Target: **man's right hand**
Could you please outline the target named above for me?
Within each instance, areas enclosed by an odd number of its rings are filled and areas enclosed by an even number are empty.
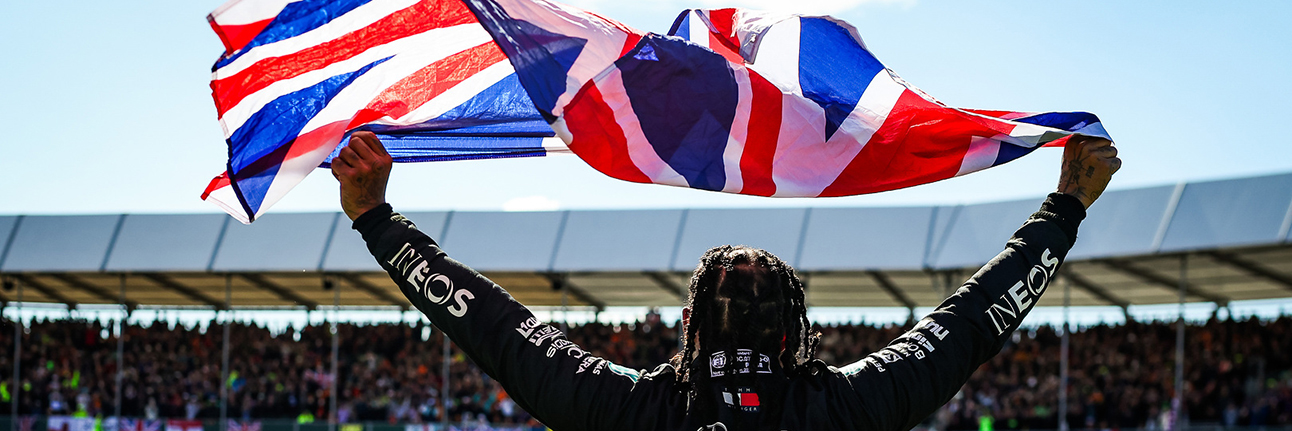
[[[1117,151],[1112,142],[1106,139],[1074,135],[1067,142],[1064,152],[1058,191],[1076,197],[1087,209],[1103,193],[1112,176],[1121,166],[1121,161],[1117,156]]]
[[[338,156],[333,159],[330,170],[340,183],[341,206],[348,217],[353,220],[370,210],[385,203],[385,191],[392,165],[392,159],[373,132],[360,131],[352,134],[348,145],[341,150]]]

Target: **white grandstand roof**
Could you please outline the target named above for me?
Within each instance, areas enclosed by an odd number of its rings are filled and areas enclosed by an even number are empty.
[[[935,306],[960,282],[1003,248],[1005,240],[1042,201],[1038,198],[975,205],[910,207],[512,212],[423,212],[406,214],[456,258],[485,273],[528,305],[561,305],[560,287],[568,288],[570,305],[613,306],[674,306],[680,304],[690,272],[701,252],[713,245],[739,243],[767,249],[797,267],[807,281],[811,306]],[[274,214],[244,226],[221,214],[170,215],[0,216],[0,274],[25,286],[23,301],[75,304],[117,303],[123,281],[129,305],[223,307],[226,278],[231,283],[233,307],[312,307],[331,304],[333,292],[322,289],[324,277],[341,287],[342,306],[407,306],[406,301],[368,253],[342,213]],[[1220,302],[1292,297],[1292,247],[1288,243],[1292,216],[1292,175],[1286,174],[1108,192],[1094,206],[1063,271],[1074,287],[1073,305],[1126,305],[1176,302],[1182,259],[1187,259],[1188,301]],[[2,291],[0,301],[15,301],[15,291]],[[1059,295],[1049,295],[1040,305],[1058,305]]]

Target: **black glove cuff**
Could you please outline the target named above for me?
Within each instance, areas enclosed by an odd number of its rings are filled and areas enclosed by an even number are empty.
[[[1070,195],[1056,192],[1049,194],[1039,210],[1032,217],[1054,222],[1064,233],[1068,238],[1070,244],[1074,244],[1079,226],[1086,216],[1086,209],[1080,200]]]
[[[395,214],[391,205],[387,203],[384,203],[371,209],[355,219],[352,225],[352,229],[364,233],[369,231],[375,228],[379,225],[390,220],[393,215]]]

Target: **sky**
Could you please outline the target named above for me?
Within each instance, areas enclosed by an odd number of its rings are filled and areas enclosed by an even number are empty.
[[[954,107],[1024,111],[1086,111],[1098,114],[1116,142],[1125,165],[1109,189],[1123,189],[1292,171],[1292,148],[1278,131],[1292,113],[1292,25],[1292,2],[856,0],[573,0],[576,4],[643,30],[665,32],[682,9],[732,6],[834,15],[855,25],[875,55],[902,78]],[[204,20],[220,0],[95,2],[53,0],[37,2],[0,2],[0,37],[5,55],[0,63],[0,119],[4,160],[0,166],[0,214],[202,213],[220,211],[198,198],[210,179],[224,170],[227,152],[209,93],[210,67],[223,48]],[[387,198],[400,210],[541,210],[564,209],[946,205],[1038,197],[1055,189],[1061,149],[1043,149],[1010,164],[957,179],[902,190],[855,197],[810,199],[760,198],[623,182],[597,173],[573,155],[516,160],[401,164],[394,169]],[[337,211],[337,185],[327,171],[318,170],[270,211],[274,212]]]

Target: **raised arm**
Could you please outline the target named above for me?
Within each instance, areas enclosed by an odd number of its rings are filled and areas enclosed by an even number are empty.
[[[1111,142],[1099,139],[1075,137],[1066,145],[1059,187],[1007,242],[1005,249],[969,279],[934,311],[917,323],[915,328],[892,341],[888,346],[841,370],[851,388],[850,395],[861,408],[853,412],[856,420],[872,429],[883,431],[905,431],[916,425],[950,399],[980,365],[996,355],[1049,286],[1075,239],[1078,225],[1085,216],[1085,210],[1098,198],[1121,163]]]
[[[556,328],[542,323],[503,289],[470,268],[446,256],[434,241],[385,203],[384,192],[391,165],[390,158],[373,135],[359,132],[333,163],[333,172],[341,184],[341,200],[343,208],[367,243],[369,249],[411,302],[454,341],[480,368],[500,383],[516,403],[551,428],[567,430],[609,429],[605,425],[615,417],[637,381],[638,373],[593,356],[570,341]]]

